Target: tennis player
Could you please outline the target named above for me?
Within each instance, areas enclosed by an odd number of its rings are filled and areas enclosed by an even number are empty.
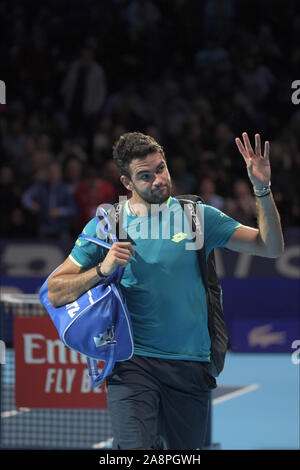
[[[126,267],[121,284],[132,320],[134,336],[134,354],[128,361],[116,363],[111,375],[106,379],[108,406],[112,423],[115,449],[152,449],[159,435],[169,450],[201,449],[204,443],[207,424],[210,390],[216,387],[216,382],[210,371],[210,340],[207,325],[207,311],[204,288],[195,250],[186,250],[185,241],[192,234],[178,230],[164,214],[171,209],[183,212],[176,197],[171,197],[171,180],[163,148],[152,137],[136,132],[123,134],[113,148],[113,158],[120,172],[121,182],[133,195],[123,206],[124,227],[128,235],[128,241],[115,242],[109,251],[79,237],[70,255],[49,281],[49,299],[53,305],[58,306],[74,301],[83,293],[113,273],[118,266]],[[244,158],[257,203],[258,228],[247,227],[213,207],[204,204],[204,236],[206,255],[215,247],[224,247],[231,250],[271,258],[279,257],[285,248],[279,215],[273,199],[270,187],[271,172],[269,158],[269,141],[265,143],[262,155],[260,135],[255,135],[254,151],[246,132],[236,142],[239,151]],[[93,219],[85,226],[85,233],[97,237],[97,224]],[[167,219],[170,226],[170,235],[167,239],[162,234]],[[154,237],[151,231],[151,223],[155,220],[159,228]],[[153,204],[160,205],[160,211],[152,211]],[[142,236],[148,229],[148,236]]]

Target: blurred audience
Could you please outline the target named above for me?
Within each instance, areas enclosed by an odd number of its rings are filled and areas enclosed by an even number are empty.
[[[67,112],[70,124],[70,128],[74,136],[81,135],[87,139],[91,137],[91,132],[94,126],[96,117],[100,111],[105,101],[107,89],[105,73],[101,65],[95,61],[93,48],[85,46],[82,50],[79,58],[72,63],[63,84],[62,89],[63,96],[65,100],[65,108]]]
[[[23,124],[20,119],[14,119],[12,122],[10,127],[6,135],[4,136],[2,145],[4,149],[7,153],[11,160],[14,165],[18,165],[23,156],[26,137]]]
[[[66,184],[62,178],[62,169],[60,164],[55,161],[46,166],[40,181],[38,181],[28,188],[22,195],[22,204],[31,213],[36,216],[37,222],[38,235],[42,237],[49,237],[58,239],[69,238],[70,220],[75,214],[75,207],[72,195],[70,193]]]
[[[28,232],[28,226],[24,212],[22,209],[21,200],[21,190],[16,179],[16,174],[10,165],[3,165],[0,170],[0,189],[1,211],[1,220],[0,224],[1,234],[2,237],[15,237],[26,236]]]
[[[66,185],[71,196],[74,197],[74,195],[77,185],[81,182],[83,174],[83,162],[75,155],[70,154],[64,161],[62,165],[63,178]]]
[[[205,204],[210,205],[222,211],[224,210],[224,199],[216,193],[216,185],[213,179],[208,177],[205,177],[200,181],[197,192],[203,199],[205,203]]]
[[[233,190],[232,197],[228,197],[225,202],[224,209],[225,213],[229,214],[235,219],[244,225],[252,226],[256,226],[257,211],[256,210],[256,202],[251,188],[251,184],[247,181],[241,179],[236,181],[233,186]]]
[[[96,211],[98,206],[103,203],[112,204],[116,202],[118,197],[115,188],[111,182],[104,180],[101,176],[100,178],[98,169],[90,165],[89,166],[85,166],[84,171],[83,179],[75,186],[74,197],[77,207],[76,222],[77,220],[77,229],[80,230],[96,215]]]
[[[173,194],[190,194],[195,191],[196,183],[196,179],[194,175],[187,170],[186,161],[181,157],[176,157],[171,159],[169,166],[169,169],[173,183],[173,184],[176,189]]]
[[[7,85],[8,106],[0,108],[0,147],[1,153],[0,186],[4,217],[1,225],[3,236],[33,236],[54,237],[76,233],[94,215],[96,207],[103,202],[113,202],[126,193],[112,160],[112,146],[122,133],[137,130],[152,135],[164,148],[173,181],[173,194],[197,192],[207,203],[219,208],[243,223],[256,226],[255,200],[248,181],[245,164],[235,145],[234,138],[247,130],[252,141],[256,131],[271,142],[272,188],[284,228],[299,224],[300,205],[298,190],[298,174],[300,159],[300,116],[297,107],[291,103],[291,82],[297,78],[299,57],[298,39],[300,21],[293,1],[288,8],[281,0],[272,4],[267,0],[245,2],[206,0],[202,2],[137,0],[89,1],[89,9],[83,2],[74,2],[71,15],[68,3],[54,2],[46,8],[29,2],[26,8],[7,0],[2,0],[2,10],[7,13],[2,33],[5,39],[0,50],[3,78]]]
[[[120,178],[119,172],[113,160],[109,158],[105,163],[103,167],[103,178],[108,182],[114,187],[115,194],[115,198],[117,201],[118,196],[127,196],[128,198],[131,196],[131,192],[127,190],[123,184],[121,183]]]

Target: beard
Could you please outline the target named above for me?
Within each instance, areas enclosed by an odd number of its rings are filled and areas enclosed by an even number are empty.
[[[143,192],[138,189],[134,184],[133,187],[135,191],[142,200],[149,204],[161,204],[167,201],[169,198],[171,194],[172,185],[171,180],[168,180],[165,185],[163,185],[160,189],[162,190],[154,190],[150,192]]]

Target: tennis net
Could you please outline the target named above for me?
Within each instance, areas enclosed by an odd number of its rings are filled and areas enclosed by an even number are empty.
[[[2,294],[0,305],[0,323],[2,352],[1,357],[1,380],[0,403],[1,414],[0,443],[1,448],[65,448],[110,448],[112,443],[112,431],[108,411],[103,405],[105,391],[92,394],[86,388],[75,387],[75,379],[67,390],[62,379],[59,384],[59,371],[63,375],[65,371],[75,371],[75,367],[81,368],[78,373],[86,374],[85,361],[77,358],[69,351],[66,356],[65,348],[57,338],[53,338],[53,330],[46,335],[51,322],[36,295],[16,294]],[[41,356],[44,342],[53,360],[48,361]],[[67,369],[69,359],[72,364],[72,369]],[[30,352],[22,345],[31,346]],[[45,376],[49,382],[45,389]],[[74,399],[79,402],[73,406]],[[99,409],[96,405],[99,400]]]

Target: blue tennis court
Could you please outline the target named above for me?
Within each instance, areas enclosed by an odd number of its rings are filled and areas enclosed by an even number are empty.
[[[223,450],[255,450],[300,449],[299,426],[300,415],[299,404],[299,366],[292,363],[290,354],[240,354],[229,352],[224,370],[218,381],[218,388],[213,391],[212,400],[212,445]],[[112,440],[110,421],[106,410],[65,410],[17,409],[13,406],[14,388],[14,351],[8,350],[7,362],[2,368],[3,375],[2,394],[10,398],[1,414],[2,447],[51,448],[82,448],[107,449],[111,448]]]
[[[241,449],[245,450],[276,449],[300,449],[299,431],[300,427],[300,412],[299,408],[300,394],[300,385],[299,366],[292,363],[290,354],[238,354],[228,353],[226,366],[219,381],[219,386],[238,385],[242,384],[250,390],[244,394],[238,393],[224,396],[224,401],[215,401],[213,408],[213,441],[221,444],[222,449]]]

